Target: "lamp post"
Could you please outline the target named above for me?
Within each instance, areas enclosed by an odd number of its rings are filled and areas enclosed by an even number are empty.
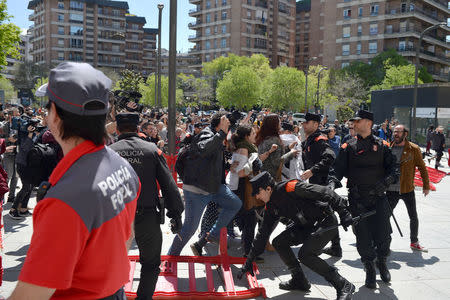
[[[418,45],[416,48],[415,69],[415,80],[414,84],[413,101],[413,111],[411,131],[412,133],[412,141],[416,142],[417,134],[416,110],[417,106],[418,86],[418,71],[420,60],[419,61],[420,50],[422,42],[423,37],[425,33],[429,31],[437,28],[441,26],[445,26],[448,24],[444,23],[439,23],[425,29],[420,35]]]
[[[315,110],[316,115],[318,113],[319,103],[319,98],[320,82],[320,76],[322,71],[327,70],[329,69],[326,67],[324,67],[320,69],[318,73],[318,77],[317,92],[317,96]]]
[[[168,133],[169,151],[169,155],[174,156],[175,154],[175,138],[176,116],[175,97],[176,99],[176,51],[177,23],[177,0],[170,0],[170,14],[169,47],[169,67],[168,71],[169,75],[168,107],[168,113],[169,118],[168,123]]]
[[[308,111],[307,97],[308,93],[308,79],[309,67],[311,62],[317,59],[317,57],[312,57],[307,60],[307,64],[305,72],[305,115]]]
[[[159,9],[158,26],[158,42],[157,63],[157,77],[158,81],[157,98],[157,106],[162,107],[161,92],[161,32],[162,12],[164,5],[162,4],[158,4],[157,7]]]

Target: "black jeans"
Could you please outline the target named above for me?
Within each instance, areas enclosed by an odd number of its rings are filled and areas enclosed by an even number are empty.
[[[100,299],[98,300],[127,300],[125,292],[123,288],[120,288],[117,292],[110,296]]]
[[[369,199],[373,196],[366,195],[362,195],[361,199],[356,199],[352,198],[351,193],[349,199],[350,205],[350,209],[353,217],[356,217],[361,214],[369,211],[376,210],[376,214],[366,218],[362,219],[359,223],[354,226],[354,232],[356,236],[356,241],[358,253],[361,257],[362,262],[374,261],[376,257],[385,258],[389,255],[392,229],[390,223],[390,210],[388,206],[387,198],[384,196],[373,199],[373,204],[369,206],[367,201],[364,206],[357,202],[359,201]]]
[[[295,224],[287,227],[285,231],[273,239],[272,244],[277,251],[283,261],[291,271],[300,268],[299,262],[292,251],[291,246],[303,244],[298,253],[298,259],[305,265],[318,274],[329,280],[330,277],[335,270],[335,268],[329,265],[319,257],[325,245],[335,237],[337,233],[337,229],[331,230],[314,237],[310,236],[313,230],[312,228],[305,228]],[[322,223],[321,227],[328,227],[337,224],[337,218],[333,215],[329,215]]]
[[[134,225],[136,242],[139,249],[140,257],[141,271],[140,280],[137,292],[137,300],[148,300],[152,299],[153,295],[160,271],[160,260],[162,241],[162,234],[159,221],[160,221],[159,214],[156,209],[144,210],[142,214],[136,214]]]
[[[401,194],[399,192],[395,192],[387,191],[386,193],[391,206],[393,210],[394,210],[398,203],[401,198],[405,204],[410,220],[410,238],[412,244],[418,242],[418,228],[419,226],[415,195],[414,191],[409,193]]]
[[[28,204],[34,185],[30,183],[28,183],[26,179],[23,179],[27,176],[23,176],[26,174],[27,170],[26,171],[26,166],[19,164],[17,164],[17,171],[21,179],[22,183],[22,187],[21,189],[16,196],[12,206],[12,209],[16,209],[19,207],[19,203],[21,208],[27,208]]]

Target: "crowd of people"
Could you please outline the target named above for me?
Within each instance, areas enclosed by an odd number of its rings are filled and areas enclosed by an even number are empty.
[[[247,260],[237,277],[253,270],[253,262],[263,262],[261,255],[265,250],[276,251],[292,274],[291,280],[280,283],[280,289],[308,291],[311,286],[302,269],[302,263],[324,278],[336,289],[337,299],[351,299],[356,287],[318,255],[323,253],[339,257],[343,256],[336,213],[344,230],[352,227],[366,274],[365,287],[376,289],[376,268],[385,283],[392,279],[386,263],[390,252],[391,232],[390,219],[399,200],[405,201],[411,224],[411,250],[427,251],[419,242],[414,186],[415,167],[419,168],[423,181],[423,194],[429,194],[429,180],[420,148],[408,141],[409,129],[395,121],[375,126],[372,112],[362,110],[349,120],[328,122],[328,116],[308,113],[301,120],[294,120],[292,114],[276,114],[267,109],[245,113],[234,111],[195,112],[190,107],[183,113],[177,113],[175,136],[177,160],[175,167],[183,186],[180,192],[164,157],[168,152],[168,115],[164,111],[147,109],[137,112],[136,103],[130,101],[124,109],[119,107],[109,93],[111,81],[101,72],[84,63],[62,63],[50,72],[49,81],[37,91],[50,99],[45,109],[34,110],[15,106],[5,107],[1,115],[3,139],[0,144],[5,172],[0,173],[0,192],[9,192],[7,201],[13,203],[8,215],[16,221],[32,215],[28,206],[31,193],[36,186],[38,203],[34,211],[34,231],[29,251],[16,288],[10,299],[24,299],[30,295],[41,295],[43,299],[58,297],[66,299],[124,299],[123,285],[128,281],[127,252],[134,237],[139,250],[141,273],[136,299],[151,299],[159,276],[162,235],[160,226],[168,216],[174,237],[167,255],[179,255],[199,228],[198,240],[189,246],[194,255],[201,256],[207,243],[218,243],[221,228],[226,227],[230,238],[237,237],[236,227],[241,232],[242,254]],[[430,149],[436,150],[436,169],[445,146],[441,128],[429,133]],[[341,185],[342,178],[347,177],[348,201],[333,191]],[[287,228],[270,242],[270,236],[279,223]],[[50,258],[43,253],[49,246],[57,252]],[[23,187],[16,195],[17,173]],[[296,258],[291,246],[302,245]]]

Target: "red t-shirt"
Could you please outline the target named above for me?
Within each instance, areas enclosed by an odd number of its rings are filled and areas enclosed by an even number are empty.
[[[33,216],[34,230],[30,247],[18,280],[36,285],[56,289],[52,299],[99,299],[113,294],[128,281],[129,263],[126,248],[126,242],[130,237],[140,186],[138,178],[129,164],[108,147],[98,147],[87,140],[68,153],[55,169],[50,178],[51,187],[47,193],[46,197],[37,204]]]

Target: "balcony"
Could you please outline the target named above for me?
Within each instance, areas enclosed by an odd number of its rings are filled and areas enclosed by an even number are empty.
[[[447,20],[443,17],[440,17],[435,14],[431,12],[427,11],[414,7],[411,9],[398,7],[394,7],[392,8],[388,7],[386,10],[386,17],[389,18],[404,18],[409,16],[407,15],[416,16],[421,19],[434,25],[437,22],[445,22],[446,24]]]
[[[446,57],[445,55],[437,54],[433,52],[422,50],[419,55],[420,58],[448,65],[450,65],[450,58]],[[416,56],[416,47],[412,46],[407,46],[403,47],[400,47],[394,48],[398,53],[404,56]],[[388,51],[388,48],[384,49]]]
[[[198,41],[200,38],[201,40],[202,34],[197,34],[195,35],[189,35],[188,40],[193,42],[194,41]]]
[[[193,17],[201,13],[201,9],[200,8],[196,8],[194,9],[190,9],[189,12],[189,16],[192,16]]]
[[[192,29],[198,27],[202,24],[202,21],[200,20],[195,21],[197,22],[190,22],[188,25],[188,27]]]
[[[398,38],[406,36],[410,36],[412,35],[419,39],[421,33],[422,32],[408,27],[404,28],[401,28],[393,30],[385,30],[385,37],[387,38],[391,37],[392,38]],[[442,36],[442,37],[436,35],[430,32],[428,32],[422,39],[426,41],[446,48],[450,48],[450,44],[446,42],[446,36]]]
[[[201,0],[189,0],[189,3],[193,4],[197,4],[201,3]]]
[[[439,9],[448,14],[449,12],[447,1],[431,0],[424,0],[424,2],[429,4]]]
[[[264,8],[268,8],[267,1],[256,1],[255,6]]]

